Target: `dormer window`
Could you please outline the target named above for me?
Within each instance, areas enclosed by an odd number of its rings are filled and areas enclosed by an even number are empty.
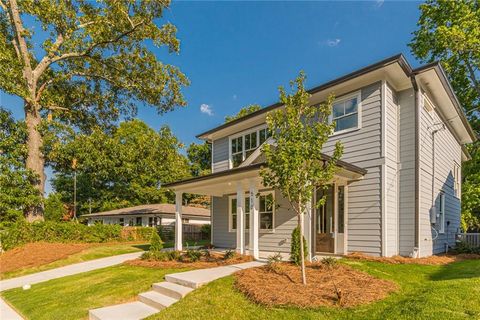
[[[360,92],[356,92],[356,93],[343,97],[335,101],[333,105],[332,112],[331,121],[335,121],[334,133],[340,133],[349,131],[354,130],[360,128],[361,99]]]
[[[247,158],[262,144],[267,140],[270,135],[266,127],[263,126],[258,128],[252,129],[230,137],[230,167],[233,168],[237,167]]]

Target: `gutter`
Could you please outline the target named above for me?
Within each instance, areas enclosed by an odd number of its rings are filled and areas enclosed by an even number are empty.
[[[420,91],[414,75],[412,75],[411,80],[414,91],[414,103],[415,143],[415,201],[414,224],[414,246],[412,254],[412,257],[416,258],[419,254],[419,211],[420,203],[419,205],[420,175],[420,156],[419,152],[420,146],[420,102],[419,104]]]

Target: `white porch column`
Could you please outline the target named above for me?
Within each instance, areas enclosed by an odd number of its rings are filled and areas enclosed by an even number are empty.
[[[175,246],[175,250],[181,251],[183,248],[182,243],[183,245],[182,235],[183,231],[182,222],[182,192],[175,192]]]
[[[245,223],[244,218],[245,214],[245,208],[244,191],[241,183],[237,183],[237,211],[236,240],[236,247],[237,251],[241,254],[245,254]]]
[[[257,196],[258,191],[254,183],[255,182],[250,182],[250,188],[249,192],[250,202],[250,219],[249,224],[250,228],[249,235],[250,236],[249,243],[250,255],[252,255],[254,259],[259,259],[259,199]]]

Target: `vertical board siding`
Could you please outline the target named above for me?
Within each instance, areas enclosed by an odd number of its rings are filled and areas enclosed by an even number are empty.
[[[385,121],[386,119],[385,156],[385,199],[386,203],[385,208],[385,231],[386,235],[385,256],[391,256],[399,254],[398,245],[398,233],[399,225],[398,213],[399,209],[398,186],[399,139],[398,102],[396,94],[388,84],[385,84],[386,100],[386,104],[385,108],[386,114]]]
[[[446,242],[451,246],[455,246],[455,235],[460,225],[460,199],[455,195],[454,188],[453,168],[455,163],[461,166],[461,147],[447,127],[441,130],[443,122],[436,109],[429,112],[422,102],[421,107],[420,143],[419,147],[420,157],[420,201],[419,224],[419,244],[420,256],[427,256],[433,254],[444,252]],[[430,217],[430,213],[432,206],[439,208],[440,204],[439,195],[442,190],[445,195],[445,234],[439,234],[435,240],[436,233],[432,228]],[[433,204],[432,201],[432,188],[433,160],[435,163],[435,174],[433,196]],[[441,129],[435,135],[435,153],[433,155],[432,132],[437,129]],[[440,221],[437,219],[437,223],[433,226],[436,230],[440,230]],[[447,227],[447,221],[451,222]]]
[[[415,226],[415,130],[414,89],[408,89],[397,93],[399,108],[399,157],[400,159],[398,197],[399,197],[399,254],[406,256],[411,254],[414,246]]]
[[[363,179],[350,184],[348,190],[348,224],[347,228],[348,236],[348,252],[358,251],[379,256],[381,252],[381,161],[381,82],[377,82],[361,89],[362,105],[362,127],[358,130],[343,134],[332,136],[324,146],[324,153],[332,154],[336,142],[341,141],[344,147],[343,160],[368,170]]]
[[[223,137],[212,142],[213,146],[212,165],[212,173],[227,170],[229,169],[229,137]]]

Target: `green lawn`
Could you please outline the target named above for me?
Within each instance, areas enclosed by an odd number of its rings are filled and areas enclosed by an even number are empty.
[[[160,313],[147,319],[151,320],[168,319],[272,319],[445,319],[480,319],[480,260],[471,260],[443,266],[391,265],[373,262],[346,261],[344,262],[378,277],[397,281],[401,286],[401,290],[382,301],[366,306],[346,310],[327,308],[312,310],[304,310],[289,308],[274,308],[268,309],[250,302],[241,294],[235,291],[233,287],[233,277],[224,278],[214,282],[194,292],[178,303]]]
[[[86,319],[88,315],[88,309],[111,305],[136,299],[137,294],[148,290],[153,283],[162,281],[165,274],[180,271],[178,270],[161,270],[148,268],[120,265],[71,276],[33,285],[30,290],[25,291],[20,288],[3,292],[2,296],[22,314],[26,319],[41,320],[63,320]]]
[[[391,265],[374,262],[343,260],[347,264],[381,278],[390,279],[400,284],[401,290],[382,301],[362,307],[345,310],[330,308],[325,308],[314,310],[303,310],[291,308],[274,308],[268,309],[250,302],[233,288],[233,277],[223,278],[195,291],[180,302],[149,319],[311,319],[480,319],[480,260],[465,261],[443,266],[399,265]],[[149,290],[151,284],[162,280],[165,274],[180,270],[162,270],[128,266],[117,266],[34,285],[27,291],[16,289],[4,292],[3,296],[28,319],[85,319],[89,309],[110,305],[135,299],[138,293]]]

